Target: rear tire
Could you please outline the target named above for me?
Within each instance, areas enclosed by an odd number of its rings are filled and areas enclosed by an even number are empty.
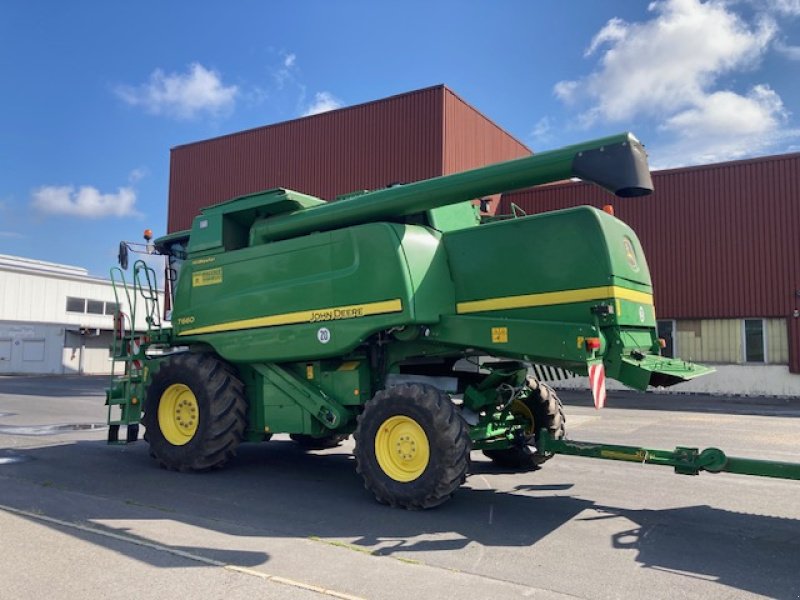
[[[332,433],[319,437],[315,437],[304,434],[290,434],[290,439],[297,443],[302,448],[308,450],[319,450],[335,448],[341,445],[349,436],[349,434],[341,434]]]
[[[147,390],[147,397],[143,419],[151,454],[163,468],[180,471],[201,471],[221,467],[234,456],[237,448],[243,438],[247,422],[247,407],[243,384],[232,367],[213,354],[184,353],[167,358],[153,375]]]
[[[429,385],[404,383],[379,392],[366,403],[363,413],[359,417],[355,437],[356,470],[364,480],[366,488],[371,491],[379,502],[408,509],[427,509],[445,503],[465,480],[469,465],[471,442],[466,424],[447,394]]]
[[[553,439],[563,439],[565,435],[565,418],[562,404],[555,391],[548,385],[529,377],[526,381],[526,394],[515,401],[523,404],[515,410],[512,404],[512,411],[522,416],[529,422],[532,415],[533,421],[526,429],[526,437],[516,446],[500,450],[483,450],[484,454],[500,467],[529,470],[535,469],[551,458],[552,454],[546,454],[539,451],[538,446],[541,428],[545,428]],[[531,449],[531,445],[537,448],[534,453]]]

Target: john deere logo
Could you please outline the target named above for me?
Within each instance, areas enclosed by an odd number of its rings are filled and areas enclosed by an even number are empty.
[[[638,262],[636,256],[633,245],[630,239],[624,238],[623,244],[624,246],[627,261],[632,269],[632,270],[637,271],[639,270]]]

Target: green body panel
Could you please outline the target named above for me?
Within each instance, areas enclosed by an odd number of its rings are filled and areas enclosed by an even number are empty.
[[[469,346],[486,354],[548,364],[573,370],[585,368],[586,362],[592,355],[586,351],[585,346],[577,344],[577,337],[592,337],[597,335],[597,329],[591,325],[575,322],[549,321],[525,319],[509,319],[505,317],[456,315],[443,318],[440,325],[431,328],[430,339],[437,342],[459,347]],[[505,334],[497,342],[497,335],[493,336],[493,329],[506,328]]]
[[[303,378],[329,396],[335,398],[344,406],[359,406],[363,404],[366,398],[370,398],[372,394],[369,363],[366,356],[353,356],[345,361],[339,359],[290,364],[285,367],[290,370],[298,377]]]
[[[172,318],[180,344],[207,343],[226,359],[236,363],[251,362],[310,360],[339,356],[351,351],[373,333],[391,327],[434,322],[452,307],[454,295],[439,232],[418,226],[383,223],[373,223],[197,258],[192,252],[181,270]],[[323,343],[317,336],[322,326],[331,333]],[[210,272],[211,280],[197,279]]]
[[[278,188],[233,199],[204,209],[193,225],[188,251],[196,255],[206,251],[231,251],[253,244],[258,238],[259,225],[268,218],[278,214],[287,213],[325,204],[323,200],[293,191]]]
[[[637,236],[625,223],[599,210],[586,206],[486,224],[479,227],[446,234],[444,239],[454,278],[457,302],[613,285],[619,285],[652,294],[650,274]],[[637,256],[635,269],[626,257],[626,239]]]
[[[455,315],[447,316],[438,327],[432,328],[431,337],[441,342],[479,347],[489,353],[559,366],[585,374],[588,361],[606,355],[613,372],[611,376],[640,389],[648,386],[647,364],[624,371],[617,366],[623,356],[635,351],[650,353],[658,348],[650,274],[638,237],[621,221],[590,206],[571,209],[487,224],[480,227],[444,234],[443,239],[453,275],[456,297]],[[601,347],[597,353],[587,352],[584,343],[587,337],[601,337]],[[608,315],[600,315],[594,311],[600,305],[611,307]]]
[[[273,363],[251,365],[260,376],[260,380],[266,388],[263,396],[266,407],[278,407],[287,406],[300,415],[308,414],[317,422],[332,430],[340,429],[350,421],[350,414],[335,398],[327,394],[322,389],[305,378],[300,377],[293,372]],[[270,410],[265,410],[266,415],[265,430],[274,418],[272,430],[283,431],[302,431],[308,427],[293,424],[293,417],[285,415],[272,415]]]
[[[453,231],[475,226],[480,223],[480,214],[477,207],[470,201],[466,201],[433,209],[427,212],[427,219],[431,227],[441,232]]]

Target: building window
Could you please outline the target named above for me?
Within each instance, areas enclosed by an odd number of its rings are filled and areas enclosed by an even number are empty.
[[[745,358],[745,362],[752,363],[762,363],[766,362],[765,342],[764,323],[763,319],[745,319],[743,325],[744,350]]]
[[[92,314],[98,314],[102,315],[104,310],[104,304],[102,301],[94,300],[87,300],[87,313]]]
[[[671,320],[660,320],[657,322],[658,332],[658,337],[665,340],[665,346],[661,352],[662,356],[673,358],[675,357],[675,321]]]
[[[114,315],[119,309],[120,308],[118,303],[109,302],[105,302],[105,314],[108,315]]]
[[[67,297],[66,308],[66,312],[85,313],[85,299],[79,298]]]

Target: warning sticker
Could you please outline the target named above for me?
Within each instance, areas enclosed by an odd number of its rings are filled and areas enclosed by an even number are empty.
[[[507,327],[492,327],[491,330],[492,343],[508,343],[508,331]]]
[[[223,281],[222,268],[218,267],[219,268],[210,269],[196,272],[192,274],[192,287],[197,287],[220,284]]]

